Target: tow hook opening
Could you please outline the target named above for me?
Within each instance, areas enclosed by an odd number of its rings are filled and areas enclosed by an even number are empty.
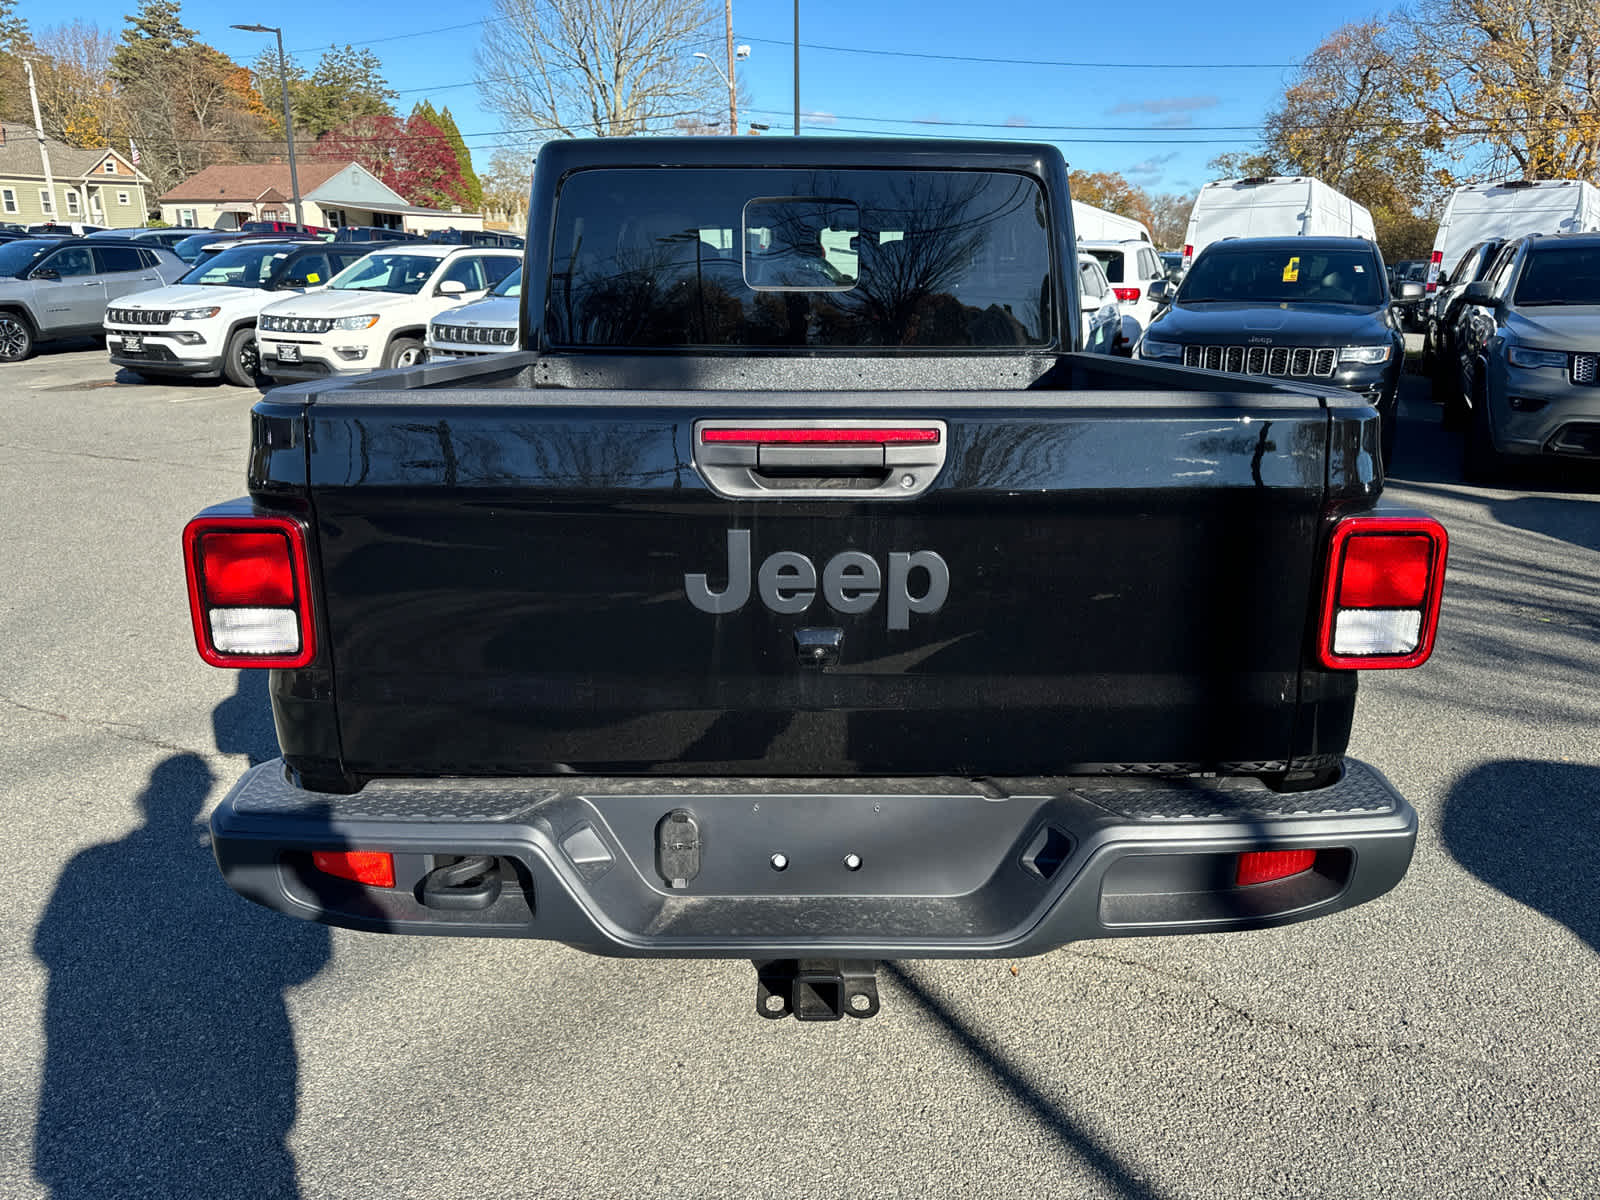
[[[432,909],[450,911],[479,911],[492,907],[500,897],[502,885],[496,857],[487,855],[471,855],[437,866],[425,875],[418,886],[418,896],[422,904]]]
[[[877,963],[868,960],[811,959],[779,959],[754,962],[757,975],[756,1011],[763,1018],[776,1020],[791,1016],[800,1021],[836,1021],[847,1015],[861,1020],[876,1015],[880,1008],[876,975]]]

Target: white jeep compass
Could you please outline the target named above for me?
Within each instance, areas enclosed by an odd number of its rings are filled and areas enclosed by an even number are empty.
[[[407,243],[374,251],[339,274],[321,292],[285,299],[263,310],[258,326],[261,373],[277,380],[307,379],[419,364],[425,358],[424,341],[429,320],[441,311],[482,296],[521,265],[521,253],[517,250]]]

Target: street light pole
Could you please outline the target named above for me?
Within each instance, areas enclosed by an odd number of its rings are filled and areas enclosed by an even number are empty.
[[[275,34],[277,41],[284,120],[291,181],[292,199],[296,223],[304,225],[301,196],[298,181],[286,63],[281,28],[261,25],[241,25],[230,26],[243,31]]]
[[[707,63],[728,88],[730,120],[729,135],[737,135],[736,76],[733,75],[734,63],[749,57],[751,47],[742,44],[735,49],[730,40],[729,47],[729,72],[725,74],[710,55],[701,51],[694,51],[691,56]],[[728,32],[731,39],[731,24]]]
[[[793,0],[793,22],[794,26],[793,49],[793,84],[794,92],[793,115],[793,134],[798,137],[800,133],[800,9],[799,0]]]
[[[739,128],[737,116],[737,105],[735,79],[735,54],[732,9],[732,0],[725,0],[725,23],[726,37],[727,79],[729,83],[729,129],[731,134],[737,135]]]

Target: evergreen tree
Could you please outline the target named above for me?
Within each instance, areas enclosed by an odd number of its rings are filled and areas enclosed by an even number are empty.
[[[25,19],[17,15],[15,0],[0,0],[0,119],[17,121],[31,125],[32,121],[23,57],[32,49],[32,40]]]
[[[443,110],[429,118],[445,135],[455,153],[459,167],[462,187],[465,198],[465,207],[470,211],[481,212],[484,200],[482,185],[473,168],[470,152],[447,105]]]

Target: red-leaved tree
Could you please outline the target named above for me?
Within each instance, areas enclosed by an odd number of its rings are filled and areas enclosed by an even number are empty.
[[[404,121],[390,115],[360,117],[346,126],[322,135],[315,144],[318,159],[358,162],[413,205],[432,207],[466,203],[466,192],[455,151],[443,131],[417,114]]]

